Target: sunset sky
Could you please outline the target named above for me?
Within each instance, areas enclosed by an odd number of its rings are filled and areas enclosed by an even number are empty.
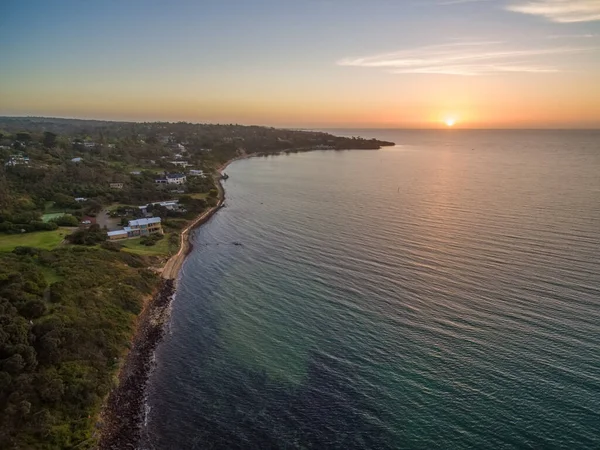
[[[600,128],[600,0],[200,0],[196,1],[112,0],[5,0],[0,3],[0,115],[28,115],[146,121],[153,120],[236,123],[301,127],[441,127],[446,120],[456,120],[456,126],[472,128]]]

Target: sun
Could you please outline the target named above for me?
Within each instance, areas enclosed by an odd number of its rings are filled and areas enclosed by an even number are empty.
[[[455,119],[451,118],[449,118],[445,120],[445,123],[447,127],[452,127],[454,126],[456,122]]]

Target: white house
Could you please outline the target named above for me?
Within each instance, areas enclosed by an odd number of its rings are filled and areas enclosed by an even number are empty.
[[[206,178],[206,176],[202,170],[191,169],[190,171],[189,169],[189,175],[192,176],[199,176],[203,178]]]
[[[167,184],[177,184],[181,185],[186,183],[186,176],[183,174],[177,173],[173,173],[175,174],[167,174],[166,176]]]
[[[71,162],[76,163],[78,163],[82,161],[82,158],[80,157],[75,157],[77,158],[73,158],[72,157]]]
[[[185,167],[189,166],[189,165],[188,161],[170,161],[171,164],[178,166]]]

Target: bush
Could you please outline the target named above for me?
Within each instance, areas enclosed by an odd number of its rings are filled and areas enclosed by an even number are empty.
[[[72,227],[76,227],[80,224],[79,223],[78,219],[72,215],[68,214],[61,216],[51,220],[52,221],[49,221],[54,223],[58,226]]]
[[[118,252],[124,247],[122,245],[116,242],[109,241],[105,241],[100,244],[101,248],[111,251]]]
[[[149,236],[144,236],[140,239],[140,243],[143,245],[148,246],[152,246],[156,245],[157,242],[165,238],[162,234],[154,234]]]

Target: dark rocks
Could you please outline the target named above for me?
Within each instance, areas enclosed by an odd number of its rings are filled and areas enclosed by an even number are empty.
[[[164,281],[159,292],[141,314],[137,332],[134,338],[133,345],[119,376],[119,384],[110,394],[102,415],[103,423],[98,446],[98,450],[112,450],[135,449],[139,443],[144,416],[144,407],[148,377],[152,369],[152,362],[154,351],[164,335],[164,327],[169,315],[169,307],[172,300],[176,284],[172,278]]]

